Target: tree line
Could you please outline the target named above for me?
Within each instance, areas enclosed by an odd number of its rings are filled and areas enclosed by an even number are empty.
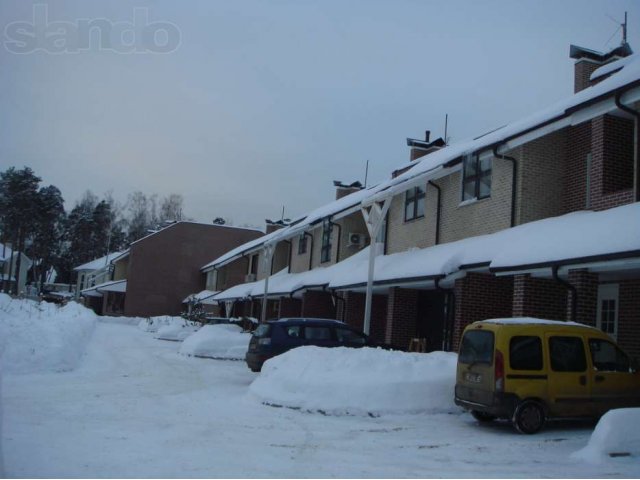
[[[119,204],[109,192],[100,198],[88,189],[68,213],[65,209],[63,195],[54,185],[40,186],[41,180],[29,166],[19,170],[13,166],[0,174],[0,243],[26,255],[34,262],[26,280],[42,288],[49,272],[55,268],[58,283],[71,283],[74,277],[73,268],[109,253],[125,249],[130,243],[139,239],[169,222],[187,220],[183,215],[183,197],[179,194],[172,194],[162,197],[147,195],[139,191],[130,194],[125,204]],[[22,260],[18,254],[15,264],[10,267],[13,271],[3,278],[2,291],[9,291],[9,277],[16,277],[13,293],[17,293],[18,278]],[[0,246],[0,256],[4,252]]]

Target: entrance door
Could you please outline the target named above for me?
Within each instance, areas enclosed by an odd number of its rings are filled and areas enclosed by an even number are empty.
[[[445,324],[446,310],[445,312],[446,294],[435,291],[430,291],[426,292],[421,292],[418,294],[416,337],[426,339],[426,351],[429,352],[443,349],[443,332]]]

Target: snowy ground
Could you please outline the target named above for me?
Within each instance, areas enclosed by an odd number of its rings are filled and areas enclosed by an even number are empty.
[[[590,456],[587,446],[595,424],[562,423],[547,426],[542,433],[532,436],[519,435],[507,424],[480,426],[469,415],[458,411],[404,414],[330,416],[287,408],[263,406],[249,387],[260,374],[251,373],[243,362],[196,358],[179,354],[179,343],[158,340],[131,322],[114,323],[98,322],[82,359],[73,371],[30,373],[5,373],[1,390],[3,411],[2,434],[5,476],[16,477],[472,477],[640,477],[638,456],[613,458]],[[400,398],[406,393],[399,387],[395,393]],[[276,387],[265,389],[273,395]]]

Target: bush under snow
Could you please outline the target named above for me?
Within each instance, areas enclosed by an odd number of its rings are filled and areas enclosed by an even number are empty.
[[[0,364],[5,373],[33,373],[49,371],[65,371],[75,369],[95,328],[97,317],[93,311],[75,302],[71,302],[62,307],[51,303],[20,299],[13,299],[5,294],[0,294]]]
[[[197,332],[186,338],[180,347],[179,353],[184,355],[201,356],[216,358],[242,360],[245,356],[250,338],[250,334],[242,332],[241,326],[226,324],[220,324],[218,325],[207,325],[203,327]]]
[[[393,413],[447,413],[457,409],[453,401],[457,355],[449,352],[409,353],[370,348],[324,348],[308,346],[291,350],[266,362],[259,377],[250,385],[250,395],[264,403],[332,414],[371,414],[375,415]]]
[[[611,410],[602,416],[595,428],[586,447],[572,454],[572,458],[592,463],[599,463],[611,457],[633,457],[635,462],[640,456],[640,408],[624,408]]]

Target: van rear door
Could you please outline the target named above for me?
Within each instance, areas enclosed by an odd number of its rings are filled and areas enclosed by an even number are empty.
[[[481,405],[492,406],[494,397],[494,352],[495,338],[492,330],[470,329],[465,332],[461,342],[457,370],[456,396],[462,400]]]
[[[550,366],[548,382],[548,394],[549,402],[548,407],[552,416],[588,416],[593,414],[591,398],[591,384],[587,369],[585,339],[579,335],[551,334],[546,335],[548,350],[548,365]]]

